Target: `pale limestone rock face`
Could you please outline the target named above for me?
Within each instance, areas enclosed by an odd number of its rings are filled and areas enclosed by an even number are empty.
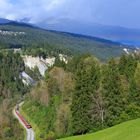
[[[59,56],[60,60],[66,63],[67,65],[68,62],[66,58],[68,56],[61,54],[59,54]]]
[[[36,67],[38,67],[40,73],[43,77],[45,74],[45,72],[48,68],[49,67],[53,66],[55,62],[55,57],[43,59],[43,58],[28,56],[23,56],[23,61],[24,59],[25,66],[30,67],[28,68],[32,69]]]
[[[22,83],[23,81],[24,85],[28,85],[32,84],[32,85],[36,82],[24,71],[20,73],[20,77],[22,78]]]
[[[130,54],[129,51],[130,50],[125,48],[123,49],[126,54]]]

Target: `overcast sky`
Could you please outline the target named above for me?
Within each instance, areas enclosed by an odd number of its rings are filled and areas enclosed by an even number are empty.
[[[127,27],[136,28],[140,28],[140,0],[0,0],[0,17],[15,20],[17,20],[26,18],[27,22],[28,20],[32,23],[36,23],[41,22],[46,20],[49,24],[54,23],[52,22],[57,22],[57,20],[64,19],[77,20],[81,22],[90,22],[103,24],[110,25],[117,25]]]

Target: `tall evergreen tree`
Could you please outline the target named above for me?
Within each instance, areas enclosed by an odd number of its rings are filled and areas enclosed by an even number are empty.
[[[102,93],[104,98],[105,114],[106,122],[108,126],[112,126],[116,124],[123,110],[124,106],[122,98],[123,96],[121,85],[121,80],[118,69],[117,64],[116,64],[114,59],[110,60],[108,65],[105,67],[104,68],[103,72],[102,89]]]
[[[92,122],[93,122],[92,118],[93,114],[92,114],[94,106],[92,103],[94,97],[94,99],[96,98],[94,94],[96,94],[96,91],[99,87],[99,82],[100,70],[99,66],[94,58],[90,57],[87,57],[80,62],[77,68],[78,68],[76,73],[75,84],[75,89],[72,100],[72,117],[73,133],[76,134],[82,134],[88,132],[92,127]]]
[[[131,81],[132,77],[133,79],[134,74],[137,64],[136,58],[134,56],[130,55],[122,55],[121,59],[120,57],[119,66],[118,64],[119,68],[120,74],[125,76],[128,81]]]
[[[130,93],[131,97],[130,100],[134,102],[136,105],[140,106],[140,63],[138,63],[138,64],[135,71],[134,76],[134,77],[131,82],[130,85],[131,83],[130,88]]]

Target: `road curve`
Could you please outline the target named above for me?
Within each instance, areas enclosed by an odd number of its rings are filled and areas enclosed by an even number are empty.
[[[16,113],[16,109],[14,108],[13,112],[14,116],[18,119],[19,123],[23,126],[26,131],[26,140],[35,140],[35,134],[33,130],[34,129],[27,129],[25,125],[21,120]],[[22,106],[23,103],[22,103],[18,106]]]

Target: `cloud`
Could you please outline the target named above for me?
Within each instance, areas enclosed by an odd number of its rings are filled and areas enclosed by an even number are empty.
[[[0,15],[1,17],[5,17],[9,14],[6,13],[8,13],[11,8],[12,10],[13,5],[6,0],[0,0]]]
[[[77,20],[81,22],[93,22],[104,24],[118,25],[122,26],[133,27],[139,27],[140,29],[140,20],[139,16],[140,8],[139,9],[140,1],[138,0],[132,0],[134,1],[126,0],[115,0],[117,1],[111,0],[0,0],[0,17],[5,18],[16,20],[24,19],[28,19],[29,22],[34,23],[39,23],[43,21],[45,21],[51,24],[56,23],[62,19],[66,18],[68,19]]]
[[[22,18],[28,18],[30,17],[32,21],[36,22],[41,18],[45,18],[55,14],[55,9],[59,9],[59,5],[60,6],[67,0],[42,0],[38,1],[32,0],[0,0],[0,17],[6,18],[14,20]]]
[[[65,0],[50,0],[47,5],[46,3],[45,6],[46,11],[50,11],[56,8],[65,2]]]

